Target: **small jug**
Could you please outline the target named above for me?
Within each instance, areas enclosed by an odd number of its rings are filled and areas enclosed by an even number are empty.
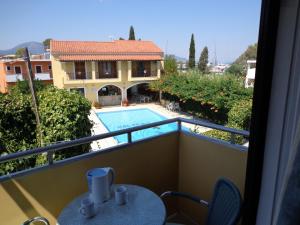
[[[111,195],[111,187],[114,181],[114,178],[115,174],[113,168],[107,167],[105,168],[98,168],[92,169],[87,172],[87,177],[90,194],[93,201],[97,204],[102,203],[110,199]]]

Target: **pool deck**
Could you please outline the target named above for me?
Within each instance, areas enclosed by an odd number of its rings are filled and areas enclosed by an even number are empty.
[[[175,112],[167,110],[166,108],[159,104],[151,103],[148,103],[144,104],[140,104],[132,105],[125,107],[120,106],[106,107],[99,109],[92,109],[89,118],[93,123],[93,126],[91,130],[92,134],[92,135],[96,135],[100,134],[107,133],[109,132],[105,126],[102,123],[97,116],[96,113],[101,112],[110,112],[115,111],[128,110],[146,108],[151,110],[169,119],[179,117],[190,119],[193,119],[193,117],[185,113],[179,112]],[[95,141],[91,144],[92,151],[96,151],[105,149],[106,148],[118,145],[118,142],[112,137],[104,139]],[[207,131],[211,129],[209,128],[198,126],[197,127],[198,132],[202,133]],[[191,129],[195,129],[195,125],[189,124],[185,124],[184,122],[183,126],[184,126]]]

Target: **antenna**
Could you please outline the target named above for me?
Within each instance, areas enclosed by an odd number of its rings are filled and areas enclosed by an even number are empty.
[[[109,41],[112,41],[116,38],[112,35],[110,35],[107,37],[111,40]]]
[[[217,57],[216,47],[216,43],[214,41],[214,65],[216,66],[218,64]]]
[[[165,51],[165,55],[167,55],[168,47],[168,39],[166,42]]]

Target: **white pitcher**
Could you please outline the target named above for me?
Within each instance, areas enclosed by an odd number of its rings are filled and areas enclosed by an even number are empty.
[[[87,173],[87,177],[91,196],[92,200],[97,204],[102,203],[110,199],[111,195],[111,187],[113,183],[114,179],[114,174],[115,174],[113,169],[109,167],[105,167],[107,168],[96,168],[88,171]]]

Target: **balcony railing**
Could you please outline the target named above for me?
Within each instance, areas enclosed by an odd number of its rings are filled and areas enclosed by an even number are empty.
[[[40,80],[52,80],[51,75],[50,73],[35,73],[35,79]]]
[[[109,133],[83,138],[71,141],[59,143],[44,147],[15,153],[0,157],[0,163],[40,154],[48,154],[48,164],[40,167],[18,172],[4,176],[0,178],[0,221],[8,225],[20,224],[27,219],[38,215],[46,217],[52,225],[56,223],[56,219],[61,211],[71,200],[87,191],[85,174],[90,168],[112,166],[116,172],[116,183],[123,183],[140,185],[146,187],[159,194],[167,190],[175,190],[191,193],[209,201],[215,181],[221,176],[230,178],[243,192],[247,158],[247,147],[234,144],[234,139],[230,143],[206,137],[186,131],[183,126],[187,123],[216,129],[231,133],[234,138],[237,134],[248,138],[249,132],[225,127],[214,124],[179,118],[175,118]],[[60,150],[89,143],[95,140],[116,136],[122,134],[127,134],[128,143],[123,144],[99,151],[89,153],[58,161],[53,161],[52,154]],[[133,132],[163,125],[177,123],[176,128],[171,132],[142,140],[135,141],[131,138]],[[181,211],[201,224],[205,217],[206,213],[205,209],[199,209],[180,200],[173,205]]]
[[[87,80],[92,79],[92,73],[90,72],[69,72],[67,73],[66,74],[66,80]]]
[[[158,75],[157,71],[132,71],[132,76],[133,78],[142,77],[157,77],[157,73]]]
[[[171,132],[182,132],[182,123],[194,124],[195,125],[227,132],[231,134],[230,144],[235,144],[235,136],[238,135],[242,136],[245,138],[249,138],[249,131],[239,130],[211,123],[193,120],[181,118],[174,118],[147,124],[126,129],[111,132],[93,136],[81,138],[75,140],[58,143],[39,148],[23,151],[18,152],[6,155],[0,157],[0,163],[14,160],[39,154],[47,153],[48,166],[54,164],[53,157],[53,153],[59,150],[68,149],[68,148],[90,143],[97,140],[108,138],[120,135],[127,134],[128,141],[124,144],[130,144],[133,142],[132,137],[132,133],[136,131],[144,130],[150,128],[156,127],[167,124],[177,123],[177,129]],[[245,150],[248,148],[241,146]],[[4,176],[0,178],[1,182],[1,178],[6,177]],[[196,135],[201,135],[200,133]]]
[[[18,80],[23,81],[24,79],[22,74],[9,74],[11,75],[6,75],[6,81],[9,82],[17,82]]]
[[[108,73],[102,73],[96,72],[95,75],[96,75],[96,79],[114,79],[118,78],[118,76],[117,72],[115,73],[110,74]]]

